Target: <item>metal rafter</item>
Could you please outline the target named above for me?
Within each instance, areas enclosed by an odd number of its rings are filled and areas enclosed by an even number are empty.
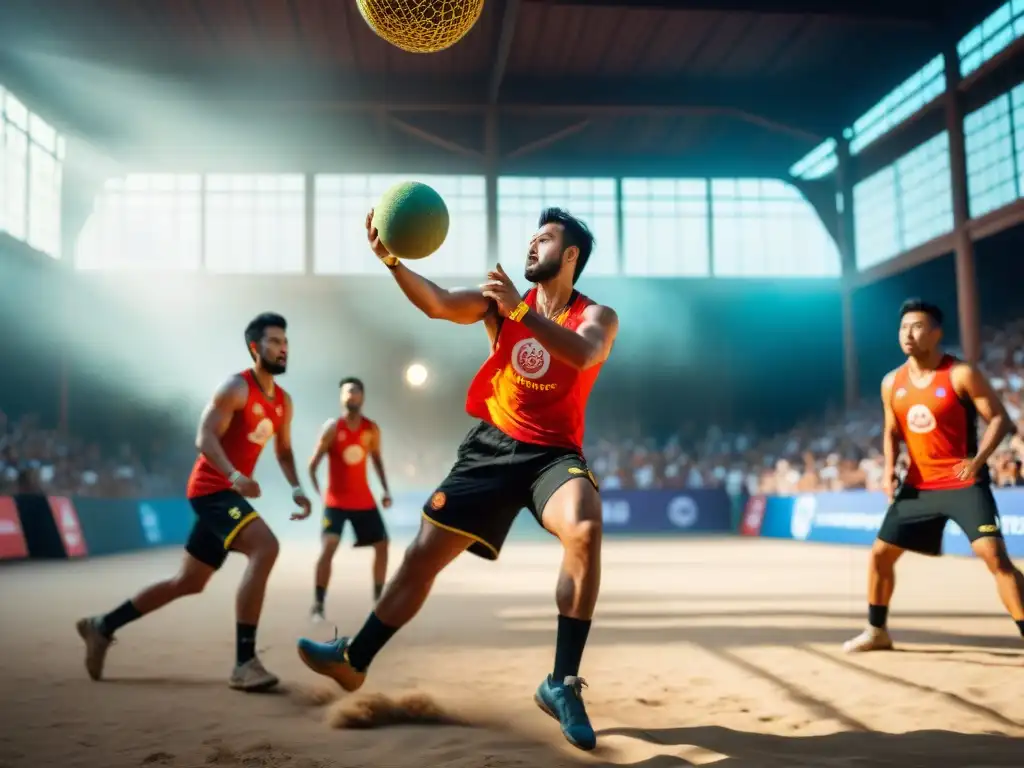
[[[893,22],[936,23],[941,19],[942,4],[933,0],[524,0],[532,5],[545,6],[565,6],[619,8],[633,10],[706,11],[729,13],[740,13],[744,12],[760,14],[805,15],[885,21]]]

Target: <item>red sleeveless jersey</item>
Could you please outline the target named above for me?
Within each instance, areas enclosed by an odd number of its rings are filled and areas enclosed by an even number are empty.
[[[526,443],[572,449],[582,453],[587,401],[603,363],[581,371],[553,357],[522,323],[504,319],[502,323],[492,353],[473,379],[468,391],[466,409],[468,414],[488,422],[508,436]],[[584,309],[595,303],[575,290],[565,310],[555,320],[566,329],[575,331],[582,322]],[[535,309],[536,289],[531,289],[524,299],[531,310]]]
[[[910,459],[910,464],[905,482],[907,486],[922,490],[954,489],[967,487],[976,483],[976,479],[960,480],[956,475],[956,467],[963,460],[974,456],[977,450],[977,413],[970,398],[960,398],[954,389],[951,373],[958,360],[950,355],[945,355],[928,385],[923,387],[916,386],[911,379],[908,365],[904,364],[895,372],[890,401]]]
[[[245,408],[234,413],[227,429],[220,439],[221,446],[236,470],[250,478],[264,447],[276,433],[284,421],[286,408],[286,392],[275,384],[273,399],[265,396],[251,369],[240,373],[248,386],[248,394]],[[201,453],[189,477],[186,494],[189,499],[231,489],[231,484],[227,477]]]
[[[337,420],[335,435],[328,452],[328,481],[325,499],[325,506],[347,510],[368,510],[377,507],[368,482],[367,473],[367,458],[372,448],[377,427],[375,423],[364,417],[355,429],[350,428],[343,417]]]

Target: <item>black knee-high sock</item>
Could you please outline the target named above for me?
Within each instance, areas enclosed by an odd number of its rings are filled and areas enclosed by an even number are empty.
[[[1024,636],[1024,620],[1019,620],[1021,621],[1016,621],[1016,624],[1022,636]]]
[[[365,670],[372,661],[375,656],[394,635],[399,628],[386,625],[377,617],[375,613],[371,613],[361,629],[352,639],[347,649],[349,662],[356,670]]]
[[[869,605],[868,611],[869,625],[875,628],[882,629],[886,628],[888,610],[888,606],[878,605]]]
[[[557,682],[561,682],[566,676],[578,676],[582,657],[591,625],[591,621],[572,618],[562,615],[558,615],[558,623],[554,669],[552,677]]]
[[[325,599],[326,587],[315,586],[315,604],[320,607],[323,607]]]
[[[255,657],[255,639],[257,627],[253,625],[248,625],[240,623],[236,625],[236,658],[237,664],[241,665]]]
[[[379,601],[383,591],[385,585],[382,583],[374,584],[374,589],[373,587],[375,601]]]
[[[100,625],[100,631],[109,638],[121,627],[143,616],[134,605],[131,600],[128,600],[101,618]]]

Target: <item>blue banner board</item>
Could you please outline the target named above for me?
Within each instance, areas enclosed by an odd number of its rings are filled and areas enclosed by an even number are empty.
[[[798,495],[793,497],[766,497],[759,535],[764,537],[868,546],[874,541],[888,506],[887,498],[881,492],[850,491]],[[1011,556],[1024,557],[1024,489],[995,489],[994,494],[1000,514],[1001,528]],[[969,542],[957,525],[951,523],[946,526],[942,547],[945,553],[966,555],[971,553]]]

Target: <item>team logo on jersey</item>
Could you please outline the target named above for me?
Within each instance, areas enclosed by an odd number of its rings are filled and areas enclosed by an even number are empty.
[[[511,364],[517,373],[527,379],[537,379],[543,377],[548,371],[550,364],[550,353],[538,342],[532,338],[521,340],[513,346],[511,357]]]
[[[366,453],[364,449],[359,445],[352,444],[346,447],[342,452],[342,458],[345,464],[352,466],[357,465],[364,460]]]
[[[279,418],[283,416],[283,406],[281,405],[277,405],[276,408],[276,414]]]
[[[268,418],[263,418],[254,430],[246,437],[250,442],[260,446],[264,446],[274,434],[274,426],[272,421]]]
[[[262,417],[265,412],[262,404],[257,402],[252,407],[252,414],[256,417]]]
[[[907,389],[901,387],[901,388],[897,389],[895,393],[895,398],[899,399],[905,397],[907,393]]]
[[[344,430],[338,430],[337,434],[337,438],[340,442],[341,441],[345,440],[347,437],[347,432]]]
[[[441,491],[437,491],[432,496],[429,503],[432,510],[437,511],[443,508],[446,502],[446,497],[445,493]]]
[[[915,404],[909,409],[906,417],[908,429],[915,434],[925,434],[929,433],[935,429],[937,425],[935,416],[927,406],[920,404]]]

